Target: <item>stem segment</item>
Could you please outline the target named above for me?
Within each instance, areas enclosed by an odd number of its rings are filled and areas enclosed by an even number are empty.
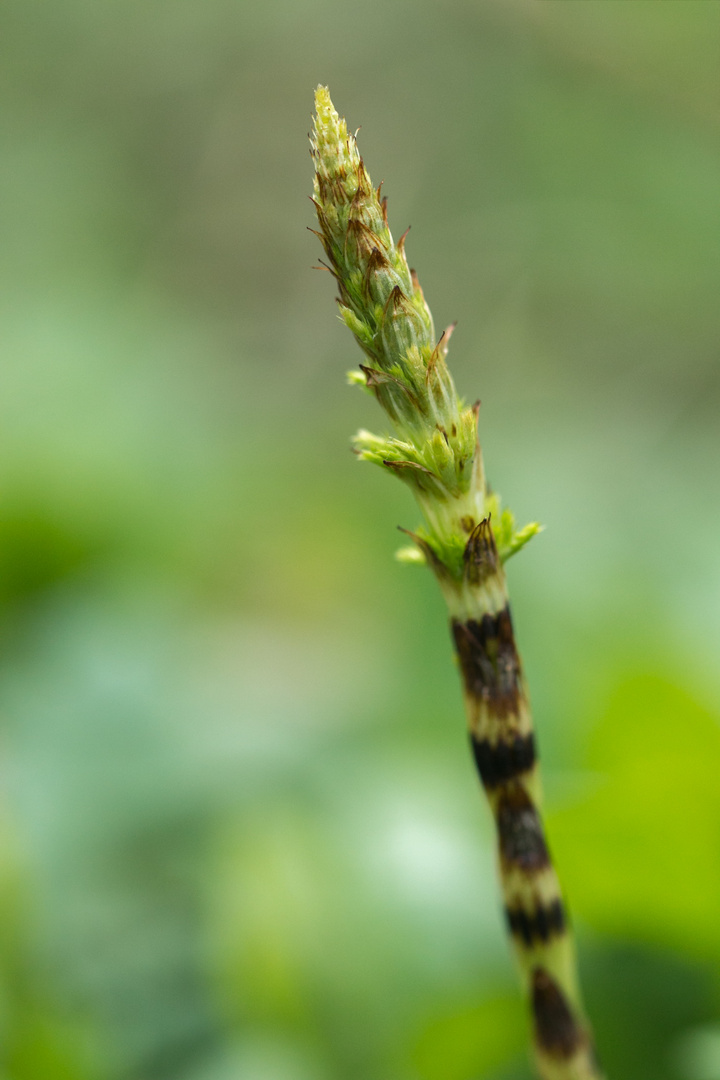
[[[327,265],[338,285],[340,314],[367,356],[353,380],[373,393],[391,421],[395,435],[377,436],[361,430],[354,440],[360,458],[378,464],[412,487],[425,522],[412,536],[419,556],[434,571],[449,607],[452,633],[463,679],[471,748],[497,827],[499,872],[509,930],[532,1013],[535,1060],[542,1080],[603,1080],[580,999],[573,944],[559,882],[551,861],[540,814],[540,785],[532,721],[508,604],[504,562],[540,529],[535,523],[516,531],[513,516],[487,488],[477,433],[478,406],[466,407],[458,397],[445,361],[452,326],[436,341],[433,323],[415,272],[407,265],[403,237],[396,245],[387,224],[387,203],[373,187],[353,138],[333,107],[327,88],[318,87],[311,147],[315,166],[314,198]]]

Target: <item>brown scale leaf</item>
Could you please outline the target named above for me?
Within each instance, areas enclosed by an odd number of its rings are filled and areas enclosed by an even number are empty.
[[[390,263],[381,248],[375,247],[369,257],[363,280],[363,289],[367,297],[371,297],[371,289],[370,289],[372,278],[382,270],[386,270],[390,268]]]
[[[489,515],[479,523],[472,531],[465,547],[463,555],[465,580],[472,586],[479,586],[496,573],[499,567],[499,558]]]

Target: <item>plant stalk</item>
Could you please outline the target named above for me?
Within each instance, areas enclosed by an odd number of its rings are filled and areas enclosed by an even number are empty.
[[[350,378],[375,396],[390,420],[394,434],[380,437],[361,430],[355,438],[355,452],[409,484],[423,513],[424,524],[410,535],[415,548],[398,553],[407,560],[425,562],[435,574],[446,600],[462,678],[472,752],[496,825],[499,873],[508,927],[531,1012],[535,1063],[541,1080],[603,1080],[579,992],[573,943],[566,909],[542,825],[540,783],[533,725],[511,619],[504,562],[540,530],[535,522],[517,531],[513,516],[487,488],[477,430],[478,406],[466,406],[458,397],[445,361],[452,326],[436,340],[432,319],[415,272],[408,267],[403,237],[395,244],[387,223],[387,201],[373,187],[353,137],[333,107],[327,88],[318,86],[311,150],[315,166],[314,201],[328,269],[337,281],[339,312],[365,353],[365,361]]]

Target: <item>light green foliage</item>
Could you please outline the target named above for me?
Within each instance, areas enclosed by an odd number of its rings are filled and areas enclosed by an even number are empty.
[[[464,1007],[431,1022],[423,1034],[415,1053],[415,1060],[422,1080],[465,1080],[472,1075],[477,1061],[482,1060],[493,1074],[512,1056],[522,1059],[526,1038],[526,1019],[516,996],[507,995],[483,1001],[480,1007]]]
[[[631,678],[619,681],[591,741],[584,764],[595,777],[595,784],[569,801],[551,820],[552,834],[564,866],[568,867],[571,893],[595,925],[618,935],[630,927],[635,938],[650,944],[678,947],[702,959],[711,955],[716,963],[720,956],[720,930],[717,915],[720,899],[720,866],[716,857],[717,823],[720,818],[720,790],[717,783],[717,764],[720,759],[720,729],[718,717],[687,693],[655,673],[636,672]]]
[[[453,326],[436,341],[432,318],[416,275],[407,264],[403,236],[396,245],[388,227],[386,199],[374,188],[354,140],[336,112],[326,87],[318,87],[312,148],[315,162],[314,199],[320,227],[319,236],[338,284],[340,314],[370,361],[348,379],[372,391],[395,427],[396,437],[382,437],[361,430],[353,441],[359,456],[392,472],[411,487],[423,511],[428,529],[423,536],[450,577],[462,577],[462,552],[472,529],[492,512],[498,501],[486,491],[481,452],[476,436],[477,408],[466,406],[458,397],[445,360]],[[513,516],[506,511],[491,518],[497,545],[503,559],[516,552],[539,530],[535,524],[515,533]]]

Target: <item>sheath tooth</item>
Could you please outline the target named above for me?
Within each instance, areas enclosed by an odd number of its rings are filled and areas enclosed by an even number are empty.
[[[501,796],[496,810],[501,864],[506,868],[516,867],[529,874],[542,870],[551,864],[538,812],[524,789],[519,786]]]
[[[535,736],[531,731],[528,735],[512,734],[506,739],[500,739],[495,743],[471,733],[471,747],[478,772],[486,789],[491,790],[518,777],[532,769],[536,761]]]
[[[516,712],[522,692],[521,666],[514,639],[510,609],[507,603],[498,613],[485,613],[480,619],[452,620],[452,629],[467,694],[486,703],[501,718]]]
[[[540,967],[533,972],[532,985],[532,1006],[536,1040],[539,1048],[550,1057],[562,1061],[572,1058],[586,1041],[586,1035],[577,1023],[563,993],[547,971]]]
[[[515,938],[520,938],[529,949],[539,943],[546,944],[554,937],[563,934],[566,928],[566,918],[564,909],[561,899],[557,896],[550,904],[546,905],[539,901],[534,910],[529,912],[522,906],[507,906],[505,910],[508,927]]]

